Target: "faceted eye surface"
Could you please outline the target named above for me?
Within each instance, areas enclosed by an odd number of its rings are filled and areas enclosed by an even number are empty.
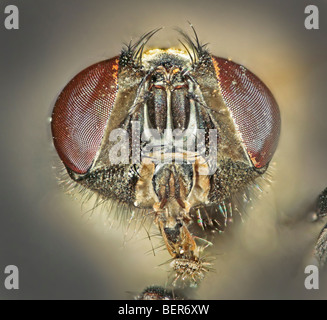
[[[51,125],[54,144],[59,155],[66,167],[79,174],[85,174],[92,164],[95,158],[102,140],[106,126],[116,98],[117,90],[118,58],[114,58],[100,62],[89,67],[78,74],[68,83],[59,96],[55,104],[52,116],[52,121]]]
[[[228,60],[216,57],[212,57],[213,62],[222,96],[225,103],[229,109],[249,155],[254,166],[258,168],[264,167],[271,159],[276,149],[279,138],[281,122],[279,108],[273,96],[269,90],[259,78],[242,66]]]

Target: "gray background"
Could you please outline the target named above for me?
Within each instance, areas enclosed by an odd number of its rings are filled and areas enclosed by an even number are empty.
[[[58,159],[52,145],[49,120],[54,102],[61,89],[78,72],[93,63],[119,54],[123,43],[159,26],[166,27],[151,41],[150,46],[168,47],[178,45],[176,32],[171,29],[176,26],[189,30],[187,21],[192,21],[202,42],[209,42],[210,51],[218,56],[229,57],[251,69],[270,87],[280,105],[282,117],[282,134],[273,170],[274,182],[248,212],[246,222],[229,236],[218,241],[213,252],[216,256],[215,269],[200,286],[196,297],[208,299],[245,298],[289,299],[296,298],[327,298],[326,273],[320,275],[320,290],[310,291],[304,289],[304,267],[321,225],[307,223],[303,215],[309,205],[327,184],[326,155],[326,96],[327,65],[326,61],[327,1],[275,0],[224,0],[100,1],[71,0],[41,1],[31,0],[21,1],[0,1],[0,21],[5,20],[4,7],[9,4],[17,4],[20,14],[20,29],[8,31],[1,22],[0,30],[1,154],[0,272],[0,299],[128,299],[149,284],[165,284],[168,268],[159,265],[170,257],[158,249],[155,257],[151,252],[151,244],[143,231],[124,244],[124,233],[117,223],[110,230],[105,221],[106,212],[87,213],[93,202],[82,205],[78,196],[67,196],[58,185],[56,178]],[[308,31],[304,27],[304,9],[307,4],[317,4],[320,10],[320,29]],[[3,270],[9,263],[18,266],[20,273],[20,289],[7,291],[2,284],[5,278]]]

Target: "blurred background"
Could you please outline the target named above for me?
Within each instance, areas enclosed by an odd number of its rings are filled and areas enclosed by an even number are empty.
[[[198,288],[195,299],[327,299],[327,272],[320,272],[320,290],[306,290],[304,286],[304,267],[311,261],[309,256],[322,225],[318,223],[309,223],[306,213],[318,195],[327,185],[326,157],[327,153],[326,135],[327,27],[327,1],[277,0],[166,0],[162,1],[48,0],[0,0],[0,20],[5,20],[4,8],[8,5],[16,5],[19,10],[19,30],[7,30],[1,22],[0,33],[1,151],[0,274],[0,299],[129,299],[151,284],[164,285],[167,278],[167,266],[158,266],[169,259],[168,253],[157,250],[154,257],[145,229],[125,243],[124,231],[117,223],[110,229],[104,214],[95,210],[91,215],[92,202],[82,205],[79,197],[68,196],[57,182],[57,172],[54,168],[59,162],[52,144],[49,120],[55,99],[67,82],[81,70],[96,62],[119,54],[123,44],[136,39],[145,32],[161,26],[166,27],[149,42],[149,47],[163,47],[178,46],[178,35],[172,28],[179,27],[191,33],[187,20],[194,25],[201,41],[208,44],[213,55],[229,58],[244,65],[262,79],[272,91],[281,108],[282,122],[281,139],[271,172],[274,181],[253,204],[243,224],[217,242],[212,252],[216,257],[214,264],[215,271],[209,275]],[[320,17],[319,30],[306,30],[304,26],[304,9],[309,4],[318,5]],[[2,284],[5,278],[4,269],[10,264],[17,265],[20,273],[19,290],[6,290]]]

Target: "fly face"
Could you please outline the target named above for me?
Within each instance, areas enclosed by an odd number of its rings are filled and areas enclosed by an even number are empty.
[[[143,36],[136,44],[127,46],[119,56],[98,63],[84,70],[71,80],[57,99],[52,116],[52,130],[55,147],[71,178],[84,187],[107,199],[149,212],[159,229],[172,260],[171,264],[175,272],[175,282],[197,284],[211,265],[201,257],[201,253],[210,243],[208,236],[213,231],[224,231],[235,205],[235,197],[253,184],[266,170],[277,146],[280,129],[280,117],[278,105],[267,87],[252,73],[244,67],[231,61],[213,56],[198,41],[194,42],[181,31],[186,43],[185,50],[173,49],[157,49],[144,51],[145,44],[157,30]]]

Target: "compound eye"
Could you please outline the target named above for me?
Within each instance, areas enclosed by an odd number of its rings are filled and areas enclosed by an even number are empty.
[[[65,166],[74,172],[80,174],[86,173],[91,166],[98,152],[104,133],[109,118],[116,98],[118,87],[117,89],[118,66],[119,61],[118,56],[114,58],[100,62],[89,67],[77,74],[66,86],[60,94],[53,109],[51,126],[54,144],[59,155]]]
[[[247,69],[240,65],[228,60],[216,57],[212,57],[213,62],[223,100],[230,111],[253,165],[257,168],[261,168],[268,164],[276,150],[279,138],[281,121],[279,108],[272,94],[262,81]]]

